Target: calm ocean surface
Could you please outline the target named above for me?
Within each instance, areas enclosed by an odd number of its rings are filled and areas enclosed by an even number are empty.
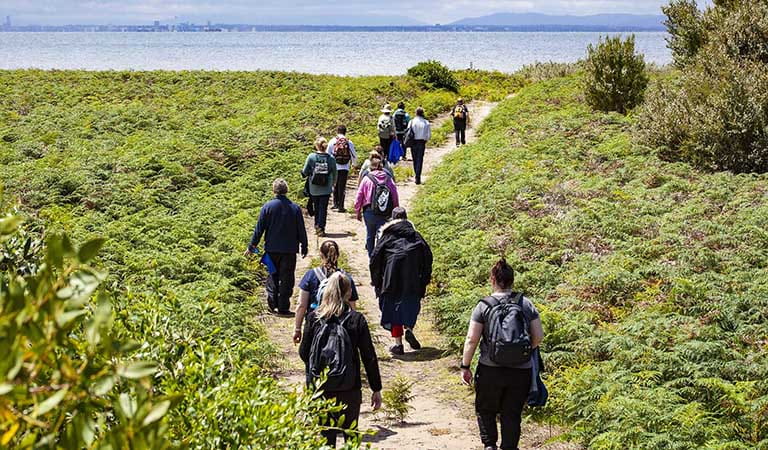
[[[584,57],[588,43],[596,42],[603,33],[574,32],[550,33],[493,32],[489,33],[449,32],[254,32],[250,33],[0,33],[0,69],[35,68],[50,69],[129,70],[273,70],[346,75],[400,74],[417,62],[428,59],[437,59],[455,69],[472,67],[512,72],[527,64],[538,61],[570,62]],[[663,64],[670,62],[670,53],[666,46],[664,33],[637,33],[637,45],[648,61]]]

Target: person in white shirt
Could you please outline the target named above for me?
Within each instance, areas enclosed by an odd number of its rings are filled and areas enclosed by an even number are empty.
[[[406,146],[411,149],[416,181],[416,185],[421,184],[421,177],[425,152],[427,142],[431,139],[431,126],[424,116],[425,113],[423,108],[420,107],[416,109],[416,117],[409,122],[408,130],[406,132]]]
[[[337,166],[337,178],[333,193],[333,205],[332,209],[335,209],[342,213],[346,211],[344,204],[347,182],[350,169],[354,166],[357,160],[357,156],[354,144],[346,137],[347,129],[345,125],[340,125],[337,129],[337,136],[331,139],[328,145],[327,153],[332,154],[336,160]]]

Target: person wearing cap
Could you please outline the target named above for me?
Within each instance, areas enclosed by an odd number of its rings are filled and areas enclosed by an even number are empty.
[[[453,120],[456,142],[456,146],[465,145],[466,143],[466,129],[469,122],[469,111],[462,98],[459,98],[456,105],[452,108],[451,115]]]
[[[403,208],[397,207],[393,210],[391,220],[380,229],[378,239],[370,259],[370,271],[373,285],[379,301],[382,327],[390,331],[394,344],[389,350],[395,356],[404,354],[403,336],[413,350],[418,350],[422,347],[413,332],[421,307],[421,302],[431,281],[433,257],[430,247],[411,222],[407,220],[407,211]]]
[[[405,111],[405,102],[399,102],[393,116],[396,132],[396,137],[401,143],[405,143],[405,137],[408,125],[412,117]],[[404,162],[407,158],[407,150],[404,146],[403,150],[404,150],[402,158]]]
[[[421,178],[427,142],[431,139],[431,126],[429,122],[425,117],[425,110],[420,107],[416,109],[416,117],[410,121],[408,129],[406,133],[406,144],[411,150],[415,175],[415,183],[418,185],[422,183]]]
[[[392,116],[392,110],[389,104],[386,104],[381,111],[381,115],[378,120],[377,125],[378,133],[380,144],[385,154],[388,154],[391,145],[396,136],[396,130],[394,118]]]

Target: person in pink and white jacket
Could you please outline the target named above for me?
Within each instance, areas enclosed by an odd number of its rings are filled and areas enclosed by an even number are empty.
[[[355,205],[357,220],[365,221],[367,232],[366,247],[369,258],[374,248],[376,235],[380,227],[386,223],[391,214],[393,209],[399,206],[399,200],[397,188],[391,176],[383,170],[383,160],[378,153],[372,152],[370,158],[370,172],[362,179],[358,189]]]

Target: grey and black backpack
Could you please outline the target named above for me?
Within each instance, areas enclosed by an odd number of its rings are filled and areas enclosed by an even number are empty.
[[[350,337],[344,325],[348,319],[352,316],[352,312],[347,312],[341,317],[332,317],[328,319],[319,319],[320,323],[319,329],[312,342],[309,360],[309,370],[313,385],[325,372],[327,377],[324,385],[315,387],[326,392],[339,392],[353,389],[356,381],[354,359],[355,355]]]
[[[489,358],[496,364],[503,367],[517,367],[530,361],[532,353],[532,343],[529,331],[529,322],[524,313],[523,306],[523,293],[511,294],[502,299],[494,297],[487,297],[481,301],[489,307],[485,313],[485,336],[488,341]]]

